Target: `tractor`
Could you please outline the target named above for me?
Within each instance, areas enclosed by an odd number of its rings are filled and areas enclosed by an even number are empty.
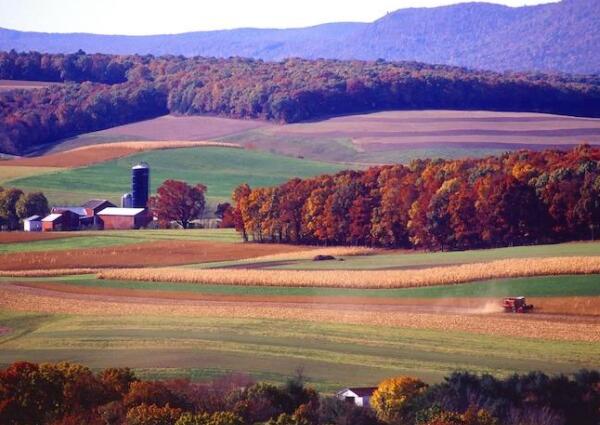
[[[508,297],[503,299],[503,307],[505,312],[510,313],[525,313],[533,309],[533,305],[526,303],[525,297]]]

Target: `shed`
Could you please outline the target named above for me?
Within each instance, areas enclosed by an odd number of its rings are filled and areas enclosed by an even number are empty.
[[[23,220],[24,227],[24,231],[29,232],[38,232],[42,230],[42,217],[38,215],[33,215]]]
[[[365,407],[370,407],[370,402],[371,398],[377,387],[356,387],[352,388],[346,388],[337,392],[336,397],[341,400],[353,403],[358,406]]]
[[[42,224],[42,231],[71,231],[79,229],[79,224],[80,216],[77,214],[69,210],[65,210],[64,212],[58,213],[53,213],[47,216],[41,220]]]
[[[148,211],[144,208],[122,208],[110,207],[104,209],[97,214],[102,227],[106,230],[112,229],[117,230],[138,229],[147,225],[148,223]]]

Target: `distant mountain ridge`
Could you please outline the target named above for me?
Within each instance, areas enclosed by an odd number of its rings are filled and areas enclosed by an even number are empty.
[[[73,52],[82,49],[88,53],[139,54],[230,57],[237,56],[258,58],[268,60],[280,60],[288,57],[374,60],[380,58],[388,60],[404,60],[453,65],[498,71],[519,70],[577,73],[600,73],[600,0],[562,0],[562,2],[515,8],[487,3],[466,3],[434,8],[418,8],[402,9],[387,15],[372,23],[334,23],[299,29],[242,29],[187,33],[174,35],[132,36],[118,36],[83,34],[51,34],[0,29],[0,50],[28,51],[33,50],[55,53]]]

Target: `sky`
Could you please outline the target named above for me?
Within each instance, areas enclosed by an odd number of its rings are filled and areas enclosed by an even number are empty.
[[[57,32],[85,32],[89,33],[142,35],[147,34],[169,34],[196,31],[246,27],[267,28],[285,28],[309,26],[329,22],[351,21],[372,22],[389,12],[408,7],[432,7],[460,2],[455,0],[268,0],[0,0],[0,27],[28,31]],[[516,7],[550,2],[556,0],[488,0],[492,2]]]

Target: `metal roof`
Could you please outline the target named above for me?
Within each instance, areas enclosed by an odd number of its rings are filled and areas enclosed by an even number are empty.
[[[63,206],[53,207],[52,210],[54,212],[58,212],[58,213],[66,211],[69,211],[76,214],[80,216],[85,216],[89,215],[85,208],[81,207]]]
[[[101,206],[105,203],[108,203],[114,206],[114,204],[109,201],[105,199],[91,199],[85,203],[80,207],[84,208],[95,209]]]
[[[134,216],[140,214],[146,210],[143,208],[128,208],[108,207],[99,212],[97,215],[120,216]]]
[[[43,222],[51,222],[63,216],[61,215],[63,214],[52,213],[54,214],[51,214],[42,219]]]
[[[41,219],[41,216],[37,215],[33,215],[25,219],[23,220],[25,221],[36,221]]]

